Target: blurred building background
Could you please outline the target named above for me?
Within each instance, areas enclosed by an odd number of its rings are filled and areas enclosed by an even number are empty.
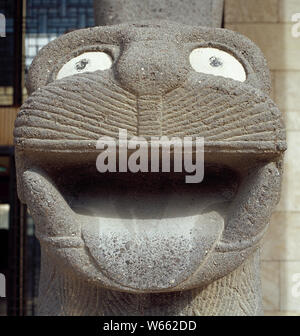
[[[0,272],[7,276],[7,299],[0,299],[0,314],[19,315],[34,315],[38,285],[39,263],[39,245],[34,236],[34,224],[25,207],[20,204],[16,196],[15,183],[13,140],[13,126],[16,115],[26,96],[24,81],[28,67],[40,48],[56,37],[69,31],[75,29],[93,26],[93,17],[92,0],[0,0],[0,12],[6,16],[6,38],[0,38]],[[268,61],[271,72],[273,88],[272,97],[283,112],[287,127],[288,149],[285,159],[285,171],[281,201],[274,213],[262,252],[262,279],[265,315],[300,315],[300,297],[296,295],[300,290],[300,105],[300,37],[292,36],[292,28],[295,23],[291,21],[293,14],[300,13],[300,0],[225,0],[224,27],[242,33],[254,41],[263,51]]]
[[[19,203],[16,195],[13,140],[13,126],[16,115],[22,103],[27,96],[24,84],[28,68],[39,49],[60,35],[75,29],[88,27],[94,25],[93,12],[93,0],[0,0],[0,13],[4,14],[6,19],[6,37],[0,38],[0,273],[5,274],[7,283],[7,299],[0,298],[0,315],[34,315],[38,290],[40,259],[39,243],[34,236],[34,224],[26,208]]]
[[[300,83],[300,33],[297,38],[292,32],[300,29],[296,29],[296,22],[292,22],[292,18],[296,13],[300,13],[300,0],[225,0],[225,27],[243,34],[250,38],[261,48],[267,59],[271,73],[273,90],[272,97],[279,107],[284,116],[287,131],[288,149],[285,156],[284,175],[281,200],[272,218],[271,223],[262,252],[262,276],[265,314],[270,315],[300,315],[300,229]]]

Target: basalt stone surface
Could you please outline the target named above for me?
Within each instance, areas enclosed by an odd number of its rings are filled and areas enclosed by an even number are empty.
[[[110,25],[131,22],[135,22],[138,20],[151,20],[155,19],[162,20],[168,20],[191,25],[213,27],[220,27],[222,22],[223,6],[223,0],[151,0],[147,1],[135,0],[94,0],[95,20],[96,25]]]
[[[282,156],[286,148],[285,133],[281,113],[269,96],[270,80],[266,62],[260,50],[247,38],[226,29],[190,26],[166,21],[154,20],[78,30],[60,37],[43,48],[33,62],[28,75],[27,85],[30,95],[19,112],[15,125],[15,137],[19,198],[28,206],[36,224],[36,234],[42,246],[42,268],[40,290],[39,315],[255,315],[262,314],[259,268],[259,247],[280,194]],[[202,184],[187,184],[182,173],[99,173],[95,167],[99,150],[95,147],[100,136],[118,137],[119,128],[127,130],[129,136],[143,136],[150,142],[150,136],[205,137],[205,175]],[[190,53],[200,48],[199,59],[192,61]],[[234,72],[240,75],[241,81],[231,78]]]

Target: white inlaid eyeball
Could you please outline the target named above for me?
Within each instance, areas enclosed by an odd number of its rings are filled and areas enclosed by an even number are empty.
[[[60,70],[57,75],[57,79],[61,79],[65,77],[87,72],[93,72],[99,70],[103,71],[111,68],[113,62],[111,56],[104,52],[86,52],[72,59],[65,64],[63,66]]]
[[[189,58],[192,68],[196,71],[202,73],[229,78],[239,81],[244,82],[247,78],[245,69],[241,63],[231,54],[219,49],[215,48],[205,47],[207,48],[200,48],[194,49],[191,53]]]

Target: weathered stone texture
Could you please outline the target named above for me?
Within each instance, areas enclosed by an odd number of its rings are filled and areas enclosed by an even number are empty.
[[[42,267],[39,311],[41,315],[257,315],[262,314],[258,253],[261,240],[268,226],[271,214],[279,199],[282,169],[282,155],[286,148],[284,127],[280,111],[270,97],[270,76],[263,54],[249,39],[228,30],[186,25],[167,21],[156,20],[110,26],[102,26],[71,32],[50,43],[40,51],[29,72],[27,85],[31,95],[22,107],[15,124],[15,135],[19,196],[28,206],[36,223],[36,233],[42,245]],[[117,138],[119,129],[126,129],[129,136],[143,136],[150,142],[149,136],[205,137],[205,178],[201,184],[190,185],[185,183],[182,175],[158,173],[123,174],[99,174],[95,168],[98,138],[102,136]],[[194,69],[189,61],[190,53],[197,48],[218,49],[237,62],[246,74],[244,81],[238,81],[229,76],[214,76]],[[81,72],[75,67],[76,73],[57,80],[58,73],[68,61],[88,51],[107,53],[112,61],[110,69]],[[114,20],[127,21],[128,15],[124,8],[124,18]],[[83,63],[90,64],[88,57]]]

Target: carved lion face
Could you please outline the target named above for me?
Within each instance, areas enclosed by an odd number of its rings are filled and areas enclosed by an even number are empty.
[[[258,48],[245,37],[227,30],[184,26],[172,22],[154,22],[90,28],[76,31],[62,36],[42,49],[31,66],[27,83],[30,96],[22,107],[15,124],[15,137],[19,183],[18,187],[21,200],[28,205],[36,224],[36,233],[41,243],[44,256],[60,265],[62,269],[74,269],[81,277],[107,288],[135,292],[177,291],[205,285],[233,271],[256,249],[265,231],[273,208],[279,197],[281,176],[280,162],[285,146],[285,134],[280,112],[269,97],[270,83],[266,62]],[[112,173],[100,174],[96,169],[96,141],[102,136],[118,137],[118,129],[126,129],[129,136],[205,137],[205,180],[198,184],[186,184],[181,173]]]

